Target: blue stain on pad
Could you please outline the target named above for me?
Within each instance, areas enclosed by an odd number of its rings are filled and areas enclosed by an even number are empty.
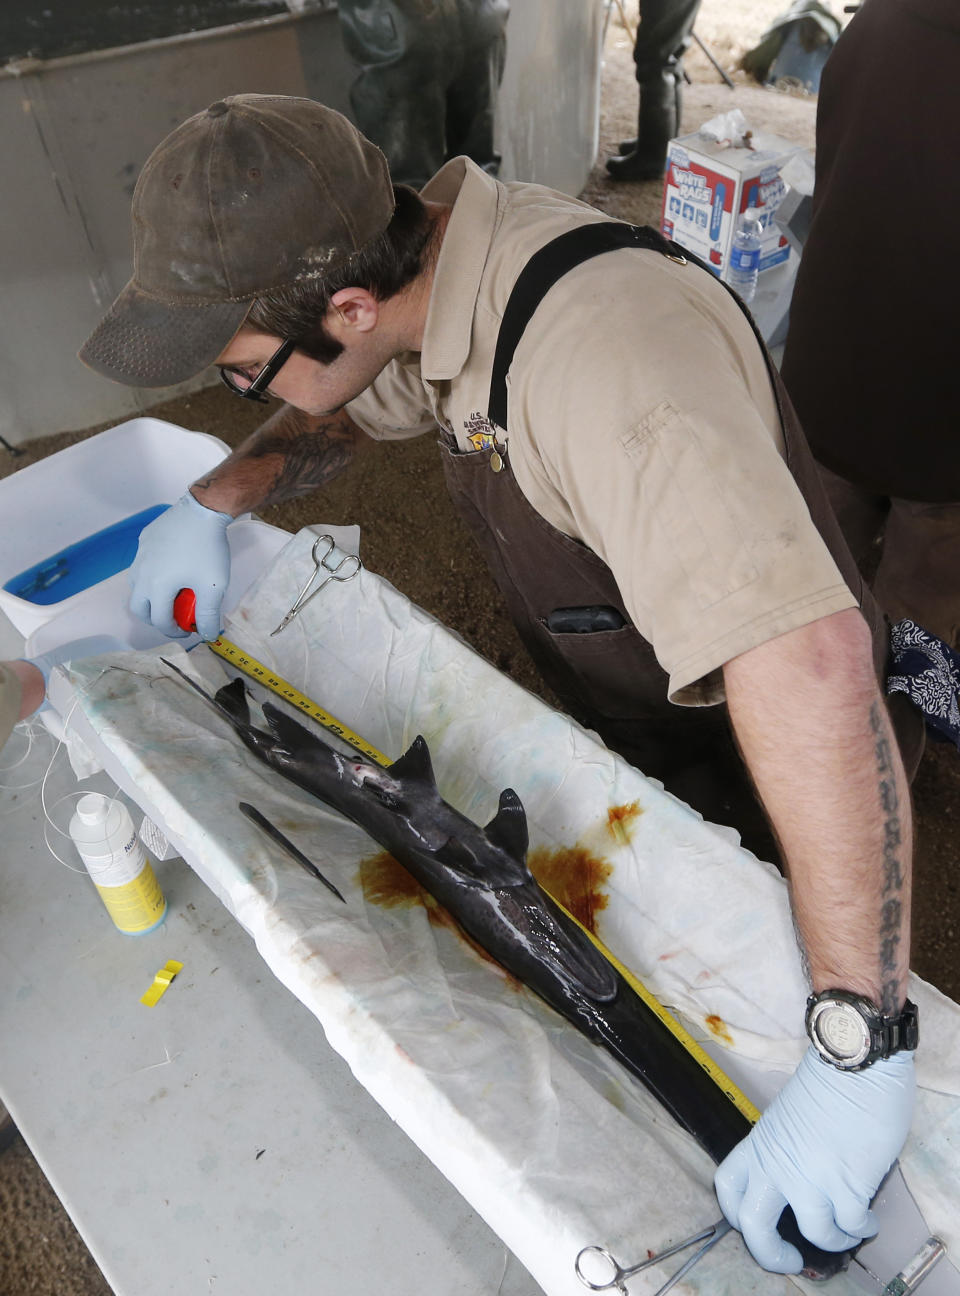
[[[59,551],[8,580],[3,586],[4,591],[31,603],[41,605],[58,603],[108,578],[130,566],[135,557],[140,531],[168,508],[168,504],[158,504],[117,522]]]

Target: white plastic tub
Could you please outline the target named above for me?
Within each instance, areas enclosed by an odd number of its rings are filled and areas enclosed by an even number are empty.
[[[220,439],[152,418],[131,419],[0,480],[0,513],[4,539],[0,552],[0,587],[36,564],[95,533],[154,505],[174,503],[192,481],[221,462],[230,450]],[[103,601],[104,587],[126,579],[120,574],[53,604],[40,605],[0,588],[0,607],[25,638],[49,621]],[[86,626],[80,633],[96,633],[100,630]]]

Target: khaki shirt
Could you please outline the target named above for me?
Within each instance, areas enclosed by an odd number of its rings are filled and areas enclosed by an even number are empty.
[[[4,744],[18,720],[21,701],[21,686],[19,678],[7,667],[0,663],[0,749]]]
[[[725,287],[695,267],[678,265],[654,250],[625,249],[600,255],[569,272],[550,289],[518,344],[507,382],[510,462],[523,495],[554,527],[588,545],[611,568],[632,619],[670,676],[669,695],[676,704],[702,705],[723,699],[720,667],[732,658],[779,635],[856,603],[831,557],[784,462],[782,430],[765,361],[749,324]],[[468,451],[490,430],[486,417],[492,361],[503,310],[521,269],[535,250],[572,227],[609,218],[576,200],[534,184],[498,182],[464,158],[449,162],[422,191],[425,199],[454,205],[435,270],[422,351],[399,356],[348,409],[357,423],[377,440],[416,436],[440,424]]]

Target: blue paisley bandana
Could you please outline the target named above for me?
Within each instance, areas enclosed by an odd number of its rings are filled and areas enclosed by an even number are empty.
[[[904,619],[892,626],[890,642],[891,650],[886,687],[887,694],[901,692],[907,695],[923,714],[928,727],[938,736],[951,741],[960,749],[960,655],[939,638],[923,629],[911,620]]]

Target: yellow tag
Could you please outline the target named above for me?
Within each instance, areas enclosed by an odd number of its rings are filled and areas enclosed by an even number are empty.
[[[140,1002],[147,1006],[154,1006],[167,990],[175,977],[183,969],[183,964],[174,960],[169,960],[157,973],[151,986],[141,998]]]
[[[206,645],[223,659],[281,697],[376,763],[385,767],[391,764],[391,760],[326,711],[304,695],[288,682],[222,636]]]

